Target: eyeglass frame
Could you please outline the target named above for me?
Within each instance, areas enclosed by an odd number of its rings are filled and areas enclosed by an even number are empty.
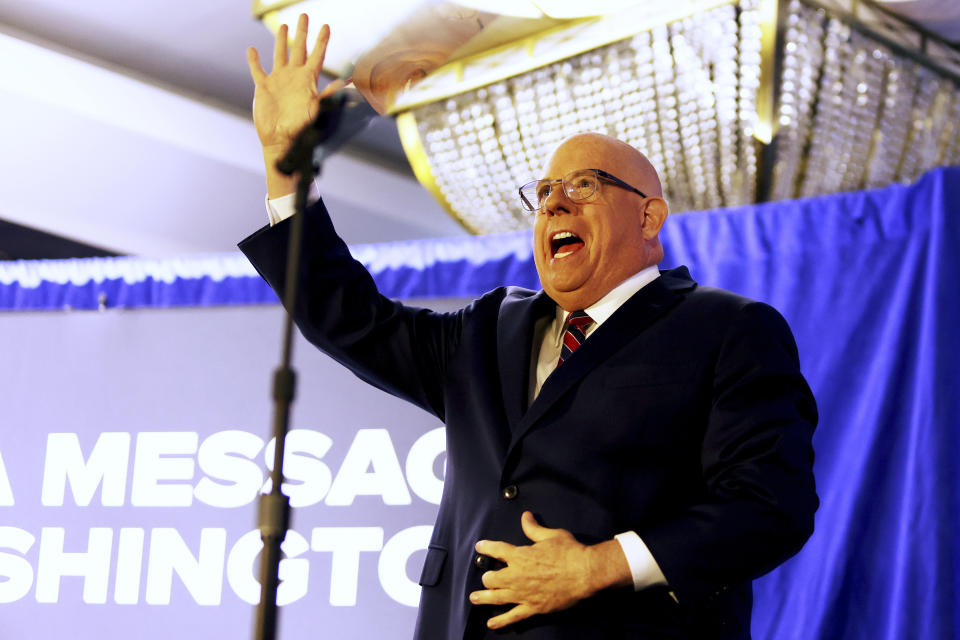
[[[564,181],[573,174],[585,171],[593,171],[598,179],[602,178],[615,185],[633,192],[644,198],[650,197],[649,196],[631,185],[611,174],[603,170],[592,168],[578,169],[570,172],[561,178],[556,179],[549,181],[550,186],[560,181],[562,187]],[[540,183],[543,179],[531,181],[520,186],[518,191],[523,209],[532,213],[537,213],[545,209],[545,205],[534,208],[524,195],[523,190],[531,186]],[[586,198],[574,200],[566,189],[563,189],[564,194],[573,202],[581,202],[585,201],[597,193],[598,188]]]

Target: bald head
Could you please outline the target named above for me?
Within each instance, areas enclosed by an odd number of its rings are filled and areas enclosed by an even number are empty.
[[[632,146],[616,138],[598,133],[581,133],[568,138],[559,145],[551,156],[551,161],[554,156],[572,148],[583,154],[597,158],[598,165],[591,167],[602,169],[611,173],[632,185],[649,196],[662,197],[662,189],[659,177],[656,169],[645,155]]]

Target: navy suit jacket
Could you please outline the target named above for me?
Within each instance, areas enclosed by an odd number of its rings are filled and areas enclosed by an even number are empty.
[[[502,635],[529,638],[749,638],[751,580],[777,566],[799,549],[812,532],[817,500],[813,480],[811,439],[816,419],[815,402],[800,372],[794,340],[786,323],[773,308],[720,290],[696,286],[684,267],[666,271],[622,305],[545,383],[537,399],[527,407],[535,323],[554,313],[555,303],[543,293],[508,286],[490,292],[456,313],[443,313],[403,306],[380,295],[366,270],[352,258],[333,228],[321,202],[306,211],[300,297],[292,313],[305,337],[363,379],[438,416],[446,424],[448,461],[442,501],[420,581],[423,586],[416,638],[444,640]],[[467,594],[481,587],[480,575],[491,566],[472,549],[480,538],[529,545],[520,527],[521,512],[530,509],[544,526],[568,528],[582,543],[597,543],[634,529],[650,549],[678,602],[664,588],[608,590],[563,612],[538,616],[495,634],[483,626],[497,608],[471,606]],[[283,296],[289,220],[248,237],[239,245],[268,283]]]

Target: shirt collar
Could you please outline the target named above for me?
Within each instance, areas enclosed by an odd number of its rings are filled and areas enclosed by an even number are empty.
[[[618,308],[638,291],[661,275],[657,265],[652,265],[647,267],[620,283],[604,296],[585,310],[597,327],[606,321]],[[557,332],[563,332],[569,313],[557,305]]]

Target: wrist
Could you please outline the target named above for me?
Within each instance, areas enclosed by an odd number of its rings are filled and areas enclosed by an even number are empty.
[[[280,143],[264,144],[262,142],[262,152],[265,159],[270,158],[278,160],[284,156],[292,143],[292,141],[288,140]]]
[[[288,176],[279,171],[276,166],[277,162],[283,158],[290,144],[286,144],[264,145],[262,149],[265,166],[265,171],[268,199],[274,199],[296,192],[297,176]]]
[[[591,594],[610,588],[633,587],[633,580],[630,568],[621,546],[616,540],[610,540],[586,547],[588,558],[589,587]]]

